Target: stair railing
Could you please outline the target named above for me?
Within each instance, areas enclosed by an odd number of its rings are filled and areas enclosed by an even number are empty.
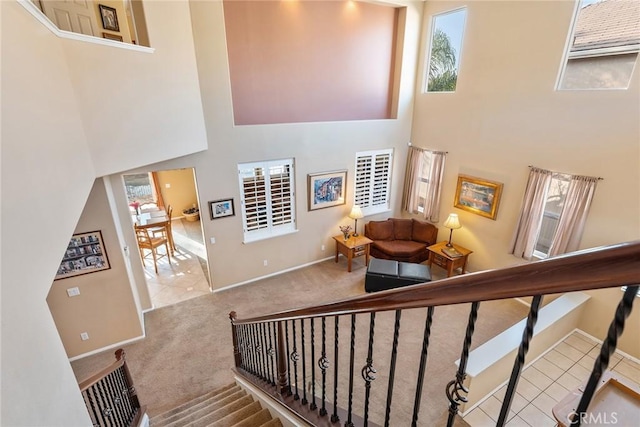
[[[632,306],[640,281],[640,240],[580,251],[518,266],[461,275],[425,284],[385,291],[330,303],[245,319],[238,319],[235,312],[230,312],[236,371],[313,425],[331,425],[343,422],[345,426],[372,425],[369,415],[371,386],[381,368],[375,368],[372,351],[375,341],[375,319],[378,312],[395,311],[394,333],[389,356],[384,425],[391,425],[395,370],[402,314],[405,309],[427,308],[422,338],[422,351],[415,361],[418,368],[411,425],[418,425],[434,309],[445,305],[471,303],[458,369],[444,391],[449,402],[446,426],[453,426],[460,404],[466,402],[465,372],[480,304],[484,301],[534,296],[532,302],[497,424],[504,426],[524,363],[544,295],[627,286],[618,306],[571,425],[578,426],[589,405],[600,377],[607,367]],[[356,317],[368,314],[369,318],[366,358],[362,362],[361,377],[364,382],[364,396],[357,413],[354,409],[355,333]],[[349,333],[349,351],[348,385],[345,390],[339,389],[338,364],[342,350],[339,346],[340,336]],[[311,404],[304,385],[309,377],[308,369],[311,374],[310,388]],[[342,318],[347,319],[349,329],[345,332],[340,330]],[[315,335],[319,326],[320,345],[316,345]],[[310,330],[312,338],[305,339],[305,330]],[[333,383],[333,393],[326,391],[329,383]],[[307,353],[314,355],[307,361]]]
[[[80,383],[79,386],[93,426],[105,427],[110,426],[126,427],[139,425],[145,412],[144,408],[140,405],[131,375],[127,365],[124,350],[118,349],[115,353],[116,361],[109,366]]]

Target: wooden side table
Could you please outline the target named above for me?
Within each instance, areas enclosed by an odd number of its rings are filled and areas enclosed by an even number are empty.
[[[469,254],[474,252],[454,243],[453,246],[461,255],[457,257],[453,257],[443,252],[442,249],[446,247],[447,241],[443,241],[428,247],[429,255],[428,264],[430,268],[433,263],[447,270],[447,277],[451,277],[457,268],[461,268],[461,274],[464,274],[467,261]]]
[[[364,255],[365,257],[365,265],[368,266],[369,260],[369,246],[373,241],[361,235],[357,236],[358,237],[351,236],[345,241],[343,235],[333,236],[333,238],[336,242],[335,262],[337,263],[340,252],[348,259],[348,272],[351,272],[352,266],[352,259]]]

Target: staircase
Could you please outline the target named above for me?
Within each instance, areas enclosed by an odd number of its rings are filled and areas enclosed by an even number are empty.
[[[273,418],[268,410],[262,408],[260,403],[234,382],[223,387],[195,398],[175,408],[151,418],[150,427],[284,427],[278,418]]]

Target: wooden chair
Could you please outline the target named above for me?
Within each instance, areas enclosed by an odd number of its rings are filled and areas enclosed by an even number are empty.
[[[151,255],[153,259],[156,274],[158,274],[157,260],[165,256],[167,257],[169,262],[171,262],[170,257],[170,249],[166,232],[161,234],[160,237],[152,236],[147,228],[143,227],[139,227],[135,226],[135,231],[140,254],[144,266],[145,264],[145,258]],[[165,254],[159,253],[157,249],[164,244],[165,247]],[[144,250],[150,250],[149,254],[145,255]]]

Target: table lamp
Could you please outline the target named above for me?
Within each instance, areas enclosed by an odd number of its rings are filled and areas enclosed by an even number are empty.
[[[450,229],[450,235],[448,243],[446,245],[447,247],[451,247],[453,246],[451,242],[452,234],[453,230],[461,228],[461,225],[457,214],[450,214],[447,219],[444,223],[443,226]]]
[[[364,217],[361,209],[358,205],[354,205],[349,215],[349,217],[355,220],[355,224],[353,236],[356,237],[358,236],[357,231],[357,220]]]

